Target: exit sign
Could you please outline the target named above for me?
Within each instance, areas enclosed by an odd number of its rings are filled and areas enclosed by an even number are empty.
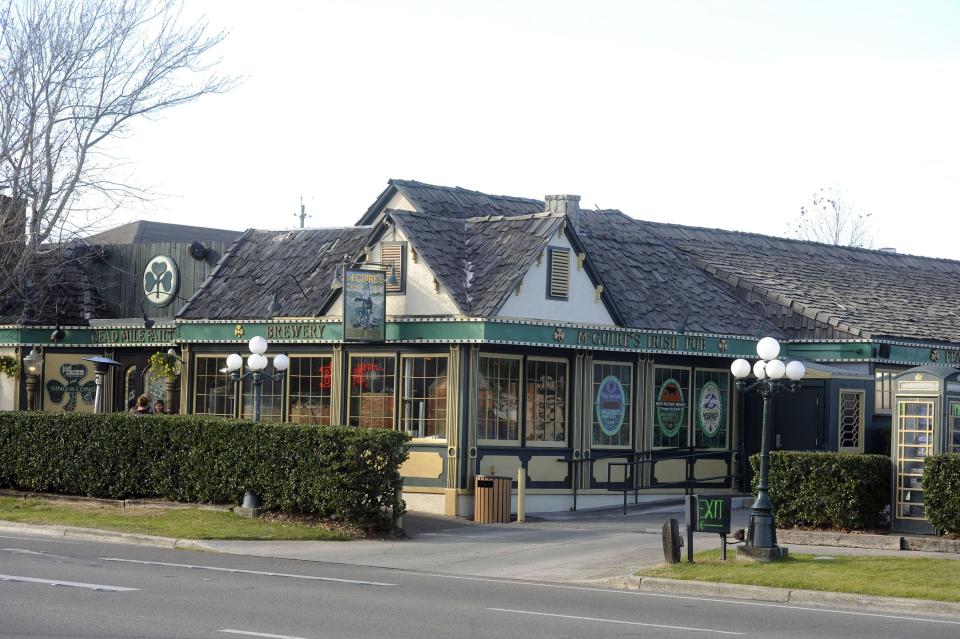
[[[730,531],[731,496],[707,496],[699,495],[697,499],[697,508],[696,531],[727,535]]]

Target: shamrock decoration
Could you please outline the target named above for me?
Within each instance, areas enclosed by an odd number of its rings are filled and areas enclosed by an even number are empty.
[[[64,406],[64,411],[75,411],[79,394],[84,403],[91,404],[95,402],[96,384],[91,381],[84,384],[78,382],[87,375],[87,367],[80,364],[63,364],[60,368],[60,374],[64,381],[56,380],[49,380],[46,385],[50,399],[55,404],[61,403],[65,395],[69,396],[67,402]]]
[[[173,274],[164,260],[155,260],[150,265],[149,269],[144,276],[144,284],[146,292],[154,295],[157,301],[161,300],[164,294],[168,294],[172,292],[173,288]]]
[[[563,329],[559,327],[556,327],[554,333],[554,340],[562,343],[565,339],[565,333]]]

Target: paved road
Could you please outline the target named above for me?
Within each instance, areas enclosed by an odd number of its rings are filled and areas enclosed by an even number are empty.
[[[472,639],[515,638],[727,637],[744,636],[777,638],[828,637],[883,639],[898,637],[952,638],[960,637],[960,620],[953,620],[652,594],[575,586],[336,564],[182,551],[15,535],[0,535],[0,635],[3,639],[60,637],[97,638],[200,638],[259,637],[318,639],[459,637]]]

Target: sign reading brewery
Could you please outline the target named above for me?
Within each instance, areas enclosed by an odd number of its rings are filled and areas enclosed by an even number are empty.
[[[92,342],[96,344],[143,344],[170,343],[174,342],[175,328],[156,328],[150,329],[130,327],[128,328],[112,328],[92,329]]]
[[[176,263],[171,257],[163,255],[157,255],[148,262],[144,271],[142,285],[145,297],[153,306],[164,307],[168,305],[175,299],[179,288],[180,278]]]
[[[343,280],[343,341],[364,342],[383,342],[385,338],[385,273],[379,270],[345,269]]]
[[[319,340],[323,338],[325,325],[323,324],[295,323],[286,323],[282,324],[268,324],[266,327],[266,339],[271,340]]]

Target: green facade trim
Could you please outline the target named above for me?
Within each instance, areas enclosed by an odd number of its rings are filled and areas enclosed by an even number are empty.
[[[385,344],[452,343],[496,344],[589,350],[756,359],[756,339],[736,336],[700,335],[580,326],[528,321],[424,319],[415,321],[387,322]],[[0,344],[9,346],[34,345],[49,347],[143,347],[185,344],[246,343],[252,336],[261,336],[276,344],[338,344],[343,342],[343,327],[339,320],[308,319],[300,321],[187,322],[148,329],[136,326],[64,327],[65,338],[55,343],[50,341],[51,328],[0,326]],[[935,364],[960,367],[960,348],[954,346],[916,345],[887,341],[859,341],[791,342],[784,340],[782,353],[785,357],[826,362],[869,362],[908,365]]]

